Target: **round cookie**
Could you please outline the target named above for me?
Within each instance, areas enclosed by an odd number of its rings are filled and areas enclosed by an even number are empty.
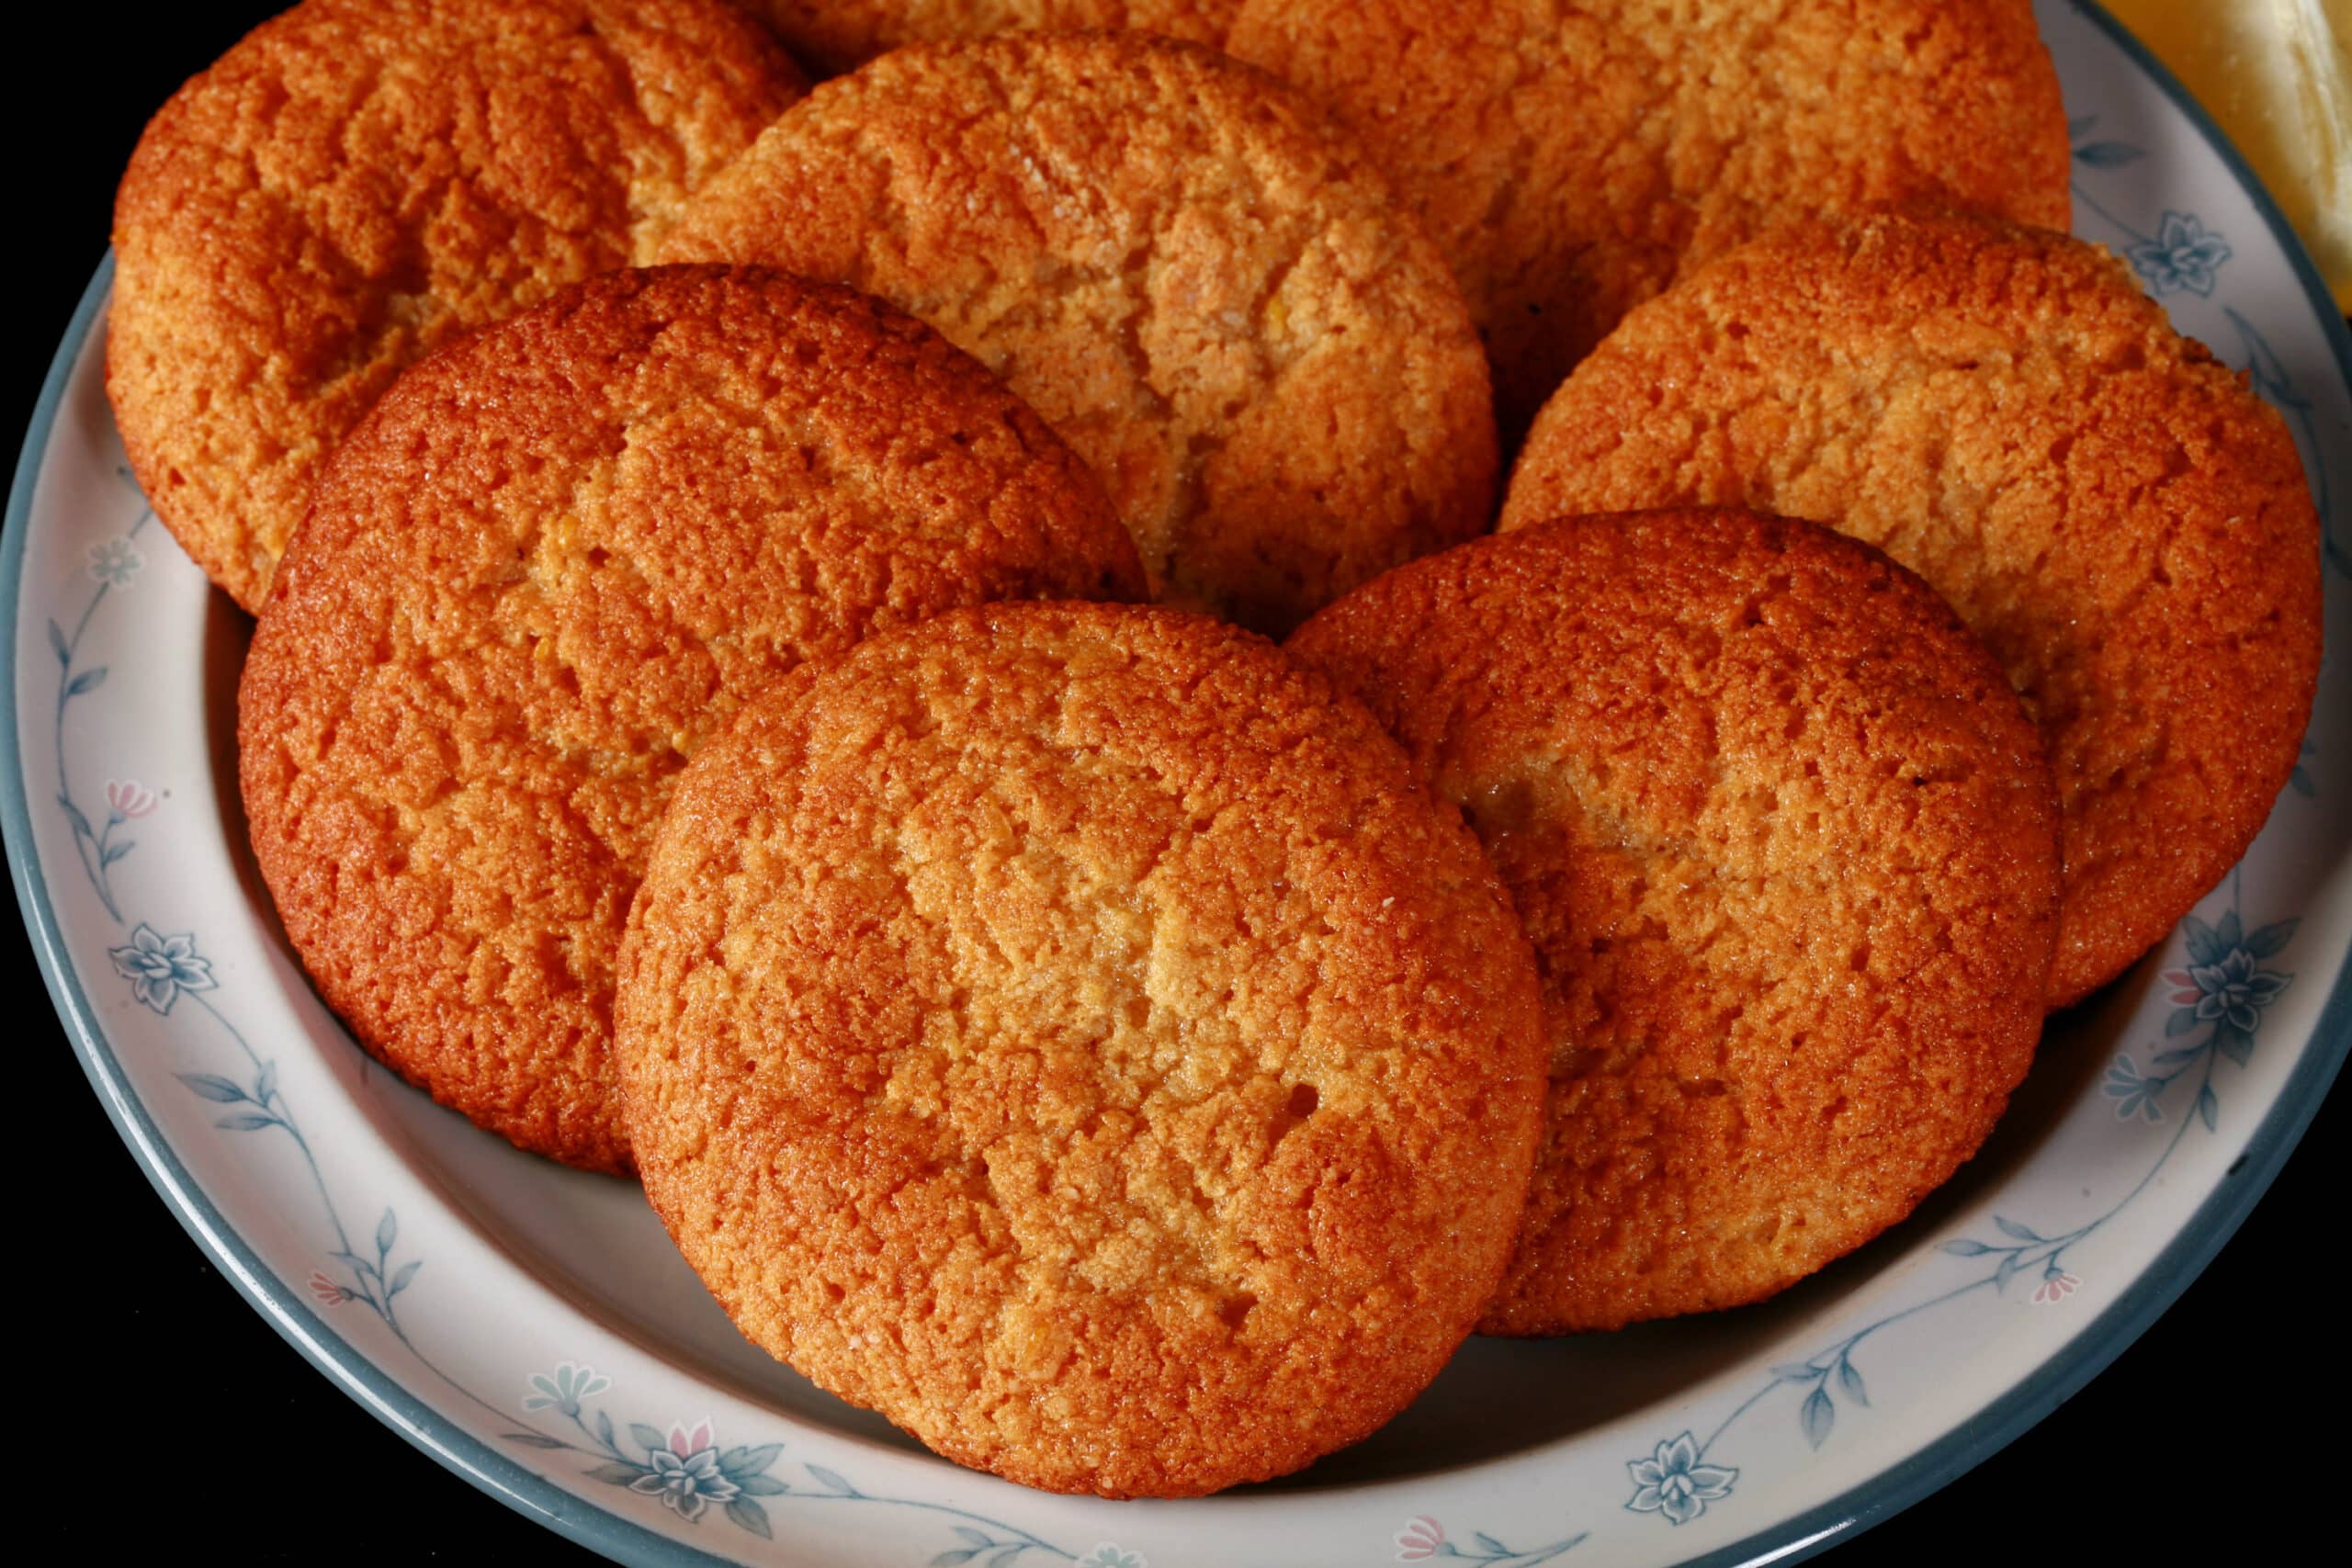
[[[1182,612],[1091,605],[996,605],[954,613],[797,671],[689,767],[632,914],[616,1018],[630,1127],[650,1198],[685,1256],[747,1336],[846,1400],[876,1409],[944,1455],[1036,1487],[1113,1495],[1191,1495],[1291,1471],[1378,1427],[1436,1375],[1469,1328],[1508,1256],[1533,1155],[1542,1091],[1533,965],[1502,889],[1456,815],[1415,788],[1405,759],[1362,709],[1244,630]]]
[[[562,285],[639,259],[684,198],[797,97],[806,85],[788,57],[725,0],[308,0],[257,28],[172,97],[147,126],[117,193],[106,383],[136,477],[160,518],[217,585],[256,611],[325,458],[404,367],[455,333],[543,299]]]
[[[737,0],[766,23],[798,58],[826,74],[848,71],[886,51],[909,44],[971,40],[1007,31],[1063,31],[1136,28],[1213,46],[1222,43],[1242,0]]]
[[[1405,747],[1420,779],[1461,807],[1495,861],[1538,953],[1551,1078],[1545,1138],[1512,1263],[1480,1326],[1490,1334],[1549,1335],[1745,1303],[1775,1292],[1895,1224],[1978,1147],[2031,1062],[2056,923],[2058,875],[2052,784],[2033,728],[1992,659],[1927,586],[1875,551],[1812,525],[1727,511],[1575,518],[1474,543],[1399,570],[1325,610],[1295,635],[1290,651],[1365,702]]]
[[[1546,395],[1625,311],[1697,265],[1790,216],[1929,195],[2063,229],[2069,219],[2069,147],[2057,78],[2026,0],[1806,0],[1694,8],[1651,0],[1250,0],[1226,47],[1306,90],[1384,161],[1455,268],[1495,360],[1496,405],[1507,437],[1516,439]]]
[[[1486,367],[1465,309],[1443,262],[1365,158],[1279,84],[1208,50],[1139,34],[1011,36],[976,44],[904,49],[818,88],[693,201],[663,247],[670,260],[754,261],[850,283],[908,309],[998,371],[1093,466],[1131,529],[1159,598],[1270,631],[1285,630],[1324,602],[1391,566],[1489,527],[1497,463]]]
[[[593,1169],[629,1168],[609,1047],[611,996],[627,908],[680,766],[744,701],[803,660],[943,609],[1000,596],[1138,595],[1144,584],[1132,548],[1084,466],[992,377],[918,322],[848,290],[755,269],[670,268],[608,274],[449,345],[404,374],[332,458],[265,607],[240,687],[240,773],[254,849],[289,938],[323,997],[369,1050],[439,1100],[524,1147]]]
[[[1545,406],[1523,450],[1503,515],[1506,528],[1567,513],[1680,504],[1741,504],[1821,522],[1880,546],[1934,585],[1995,652],[2041,728],[2064,806],[2065,908],[2050,1004],[2069,1005],[2112,979],[2165,934],[2245,851],[2290,776],[2314,694],[2322,633],[2317,518],[2285,423],[2200,344],[2178,335],[2115,257],[2074,239],[1956,215],[1892,213],[1797,224],[1731,254],[1633,314]]]

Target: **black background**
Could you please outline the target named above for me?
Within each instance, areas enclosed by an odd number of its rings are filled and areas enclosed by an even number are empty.
[[[333,1388],[252,1312],[200,1255],[118,1142],[51,1011],[20,933],[0,936],[23,1040],[16,1127],[42,1151],[20,1161],[17,1404],[44,1370],[67,1382],[17,1415],[33,1449],[16,1452],[14,1532],[112,1560],[216,1549],[254,1560],[596,1562],[447,1473]],[[2342,1454],[2324,1434],[2339,1426],[2346,1383],[2336,1276],[2345,1234],[2346,1092],[2325,1104],[2278,1184],[2220,1257],[2164,1318],[2075,1400],[1961,1481],[1835,1552],[1846,1568],[1973,1556],[2046,1562],[2089,1549],[2100,1557],[2172,1562],[2211,1551],[2269,1562],[2312,1527],[2333,1534]],[[0,426],[22,431],[55,344],[106,242],[112,186],[148,113],[274,6],[203,3],[168,7],[61,6],[42,12],[56,46],[39,64],[21,52],[6,108],[17,197],[10,215],[9,361]]]

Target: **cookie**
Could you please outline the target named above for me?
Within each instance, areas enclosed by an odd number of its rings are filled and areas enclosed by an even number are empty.
[[[1419,0],[1249,0],[1227,47],[1306,89],[1383,160],[1455,268],[1495,360],[1497,409],[1511,439],[1570,368],[1629,310],[1699,264],[1791,216],[1927,195],[2062,229],[2069,216],[2069,148],[2057,77],[2026,0],[1806,0],[1692,8],[1642,0],[1478,0],[1433,6]]]
[[[1545,1136],[1514,1258],[1480,1327],[1492,1334],[1549,1335],[1745,1303],[1770,1295],[1895,1224],[1978,1147],[2029,1066],[2038,1037],[2059,904],[2054,792],[2034,728],[1992,659],[1928,587],[1876,551],[1812,525],[1730,511],[1571,518],[1467,545],[1396,571],[1328,608],[1295,635],[1289,651],[1364,702],[1406,748],[1419,778],[1461,807],[1496,863],[1537,952],[1551,1077]]]
[[[1534,1148],[1542,1090],[1534,968],[1503,892],[1457,815],[1414,787],[1405,758],[1363,711],[1240,628],[1167,609],[1018,604],[959,611],[797,671],[688,768],[631,917],[616,1021],[630,1126],[650,1199],[689,1261],[748,1337],[844,1399],[877,1410],[944,1455],[1039,1488],[1113,1495],[1190,1495],[1289,1472],[1383,1424],[1435,1375],[1468,1330],[1508,1255]]]
[[[2281,419],[2200,344],[2178,335],[2115,257],[2066,237],[1958,215],[1890,214],[1799,224],[1727,256],[1630,317],[1547,405],[1525,445],[1504,513],[1506,528],[1571,512],[1679,504],[1744,504],[1824,523],[1880,546],[1931,582],[1991,647],[2041,728],[2064,806],[2065,908],[2051,1005],[2079,1001],[2158,942],[2244,852],[2290,776],[2314,694],[2321,639],[2318,524],[2292,439]]]
[[[1486,367],[1462,299],[1441,258],[1363,155],[1328,131],[1317,112],[1262,74],[1200,47],[1128,34],[1012,36],[965,46],[905,49],[820,86],[691,203],[663,249],[669,259],[758,262],[849,283],[907,308],[995,369],[1092,464],[1129,527],[1162,601],[1280,632],[1336,594],[1405,559],[1488,528],[1496,459]]]
[[[738,0],[751,13],[765,21],[797,57],[827,74],[848,71],[884,52],[909,44],[971,40],[1007,31],[1059,31],[1136,28],[1213,46],[1222,43],[1241,0]]]
[[[670,268],[605,275],[446,347],[403,374],[330,461],[265,607],[240,687],[240,774],[254,852],[290,939],[323,998],[368,1048],[438,1100],[526,1148],[597,1170],[628,1168],[610,1056],[610,1007],[626,912],[679,768],[745,700],[807,659],[844,649],[866,633],[991,597],[1141,593],[1134,551],[1083,465],[999,382],[919,322],[847,290],[756,269]]]
[[[682,201],[800,95],[804,83],[788,57],[725,0],[308,0],[257,28],[172,97],[145,130],[117,193],[106,384],[136,477],[160,518],[211,579],[248,611],[257,609],[325,459],[404,367],[455,333],[543,299],[563,285],[639,258]]]

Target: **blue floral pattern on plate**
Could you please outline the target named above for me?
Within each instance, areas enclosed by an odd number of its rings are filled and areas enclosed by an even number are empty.
[[[1488,1568],[1528,1568],[1560,1558],[1589,1538],[1584,1531],[1541,1546],[1515,1550],[1486,1531],[1474,1531],[1467,1546],[1450,1539],[1443,1525],[1434,1517],[1425,1515],[1410,1517],[1394,1537],[1396,1562],[1412,1562],[1440,1560],[1485,1565]]]
[[[126,535],[110,537],[92,546],[88,551],[91,576],[103,585],[119,590],[127,589],[144,567],[144,559]]]
[[[2127,247],[2124,254],[2158,298],[2182,288],[2209,298],[2214,289],[2217,271],[2233,254],[2230,245],[2220,235],[2207,233],[2196,215],[2165,211],[2160,218],[2156,236]]]
[[[2122,253],[2157,299],[2184,289],[2205,298],[2212,295],[2220,267],[2233,254],[2228,242],[2218,233],[2209,233],[2196,213],[2164,210],[2152,234],[2120,219],[2078,179],[2072,188],[2076,201],[2088,208],[2127,241]],[[2092,170],[2114,170],[2137,162],[2145,154],[2137,146],[2113,141],[2084,141],[2080,140],[2096,127],[2098,117],[2089,116],[2069,122],[2070,138],[2075,140],[2074,162]]]
[[[1624,1506],[1636,1513],[1656,1512],[1677,1527],[1702,1517],[1708,1502],[1728,1498],[1738,1477],[1737,1470],[1702,1463],[1691,1433],[1686,1430],[1676,1438],[1657,1444],[1651,1457],[1631,1461],[1627,1467],[1636,1489]],[[1850,1369],[1841,1360],[1841,1372],[1850,1373]]]
[[[156,1013],[168,1016],[181,991],[208,991],[217,987],[209,962],[196,955],[192,933],[164,937],[142,923],[133,930],[130,942],[108,949],[108,957],[118,974],[132,982],[135,998]]]
[[[582,1363],[562,1362],[550,1372],[532,1374],[520,1404],[526,1411],[549,1411],[570,1424],[569,1433],[527,1427],[503,1434],[508,1441],[538,1450],[569,1451],[593,1461],[579,1473],[655,1499],[687,1522],[698,1522],[714,1504],[733,1525],[763,1539],[773,1539],[773,1523],[761,1498],[864,1503],[929,1511],[954,1520],[949,1532],[959,1542],[929,1560],[933,1568],[947,1568],[985,1557],[980,1568],[1008,1568],[1033,1551],[1041,1560],[1080,1562],[1081,1568],[1115,1562],[1148,1568],[1141,1555],[1101,1543],[1083,1560],[1043,1538],[983,1515],[923,1500],[869,1495],[831,1468],[809,1461],[799,1465],[804,1480],[790,1483],[772,1473],[786,1445],[777,1442],[720,1448],[708,1417],[690,1427],[673,1420],[666,1429],[639,1421],[620,1427],[607,1411],[587,1403],[613,1387],[610,1380]]]
[[[1999,1213],[1992,1220],[1998,1240],[1962,1236],[1940,1243],[1941,1253],[1991,1266],[1973,1278],[1865,1324],[1804,1359],[1780,1365],[1700,1443],[1687,1431],[1627,1466],[1636,1486],[1624,1508],[1659,1516],[1674,1526],[1688,1523],[1730,1494],[1738,1471],[1703,1462],[1741,1420],[1782,1390],[1804,1390],[1794,1414],[1807,1447],[1820,1450],[1834,1433],[1840,1406],[1869,1407],[1868,1384],[1852,1359],[1859,1347],[1883,1330],[1989,1288],[1998,1296],[2021,1273],[2037,1275],[2032,1305],[2059,1305],[2080,1291],[2085,1280],[2063,1267],[2065,1254],[2116,1219],[2147,1190],[2177,1152],[2191,1122],[2184,1118],[2130,1190],[2093,1219],[2051,1235]],[[2193,1117],[2210,1134],[2220,1132],[2221,1100],[2214,1087],[2216,1063],[2225,1060],[2243,1069],[2251,1061],[2263,1012],[2286,992],[2294,976],[2260,965],[2287,948],[2301,922],[2295,917],[2245,931],[2236,904],[2238,879],[2233,876],[2233,905],[2211,926],[2191,914],[2179,928],[2189,966],[2165,973],[2177,988],[2164,1038],[2205,1032],[2184,1044],[2152,1046],[2146,1067],[2120,1054],[2106,1074],[2102,1091],[2116,1100],[2118,1119],[2162,1122],[2165,1093],[2177,1082],[2194,1076]]]

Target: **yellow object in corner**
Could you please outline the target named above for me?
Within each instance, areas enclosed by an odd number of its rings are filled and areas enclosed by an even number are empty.
[[[2107,0],[2108,6],[2183,81],[2245,154],[2312,253],[2340,307],[2352,311],[2352,0]]]

